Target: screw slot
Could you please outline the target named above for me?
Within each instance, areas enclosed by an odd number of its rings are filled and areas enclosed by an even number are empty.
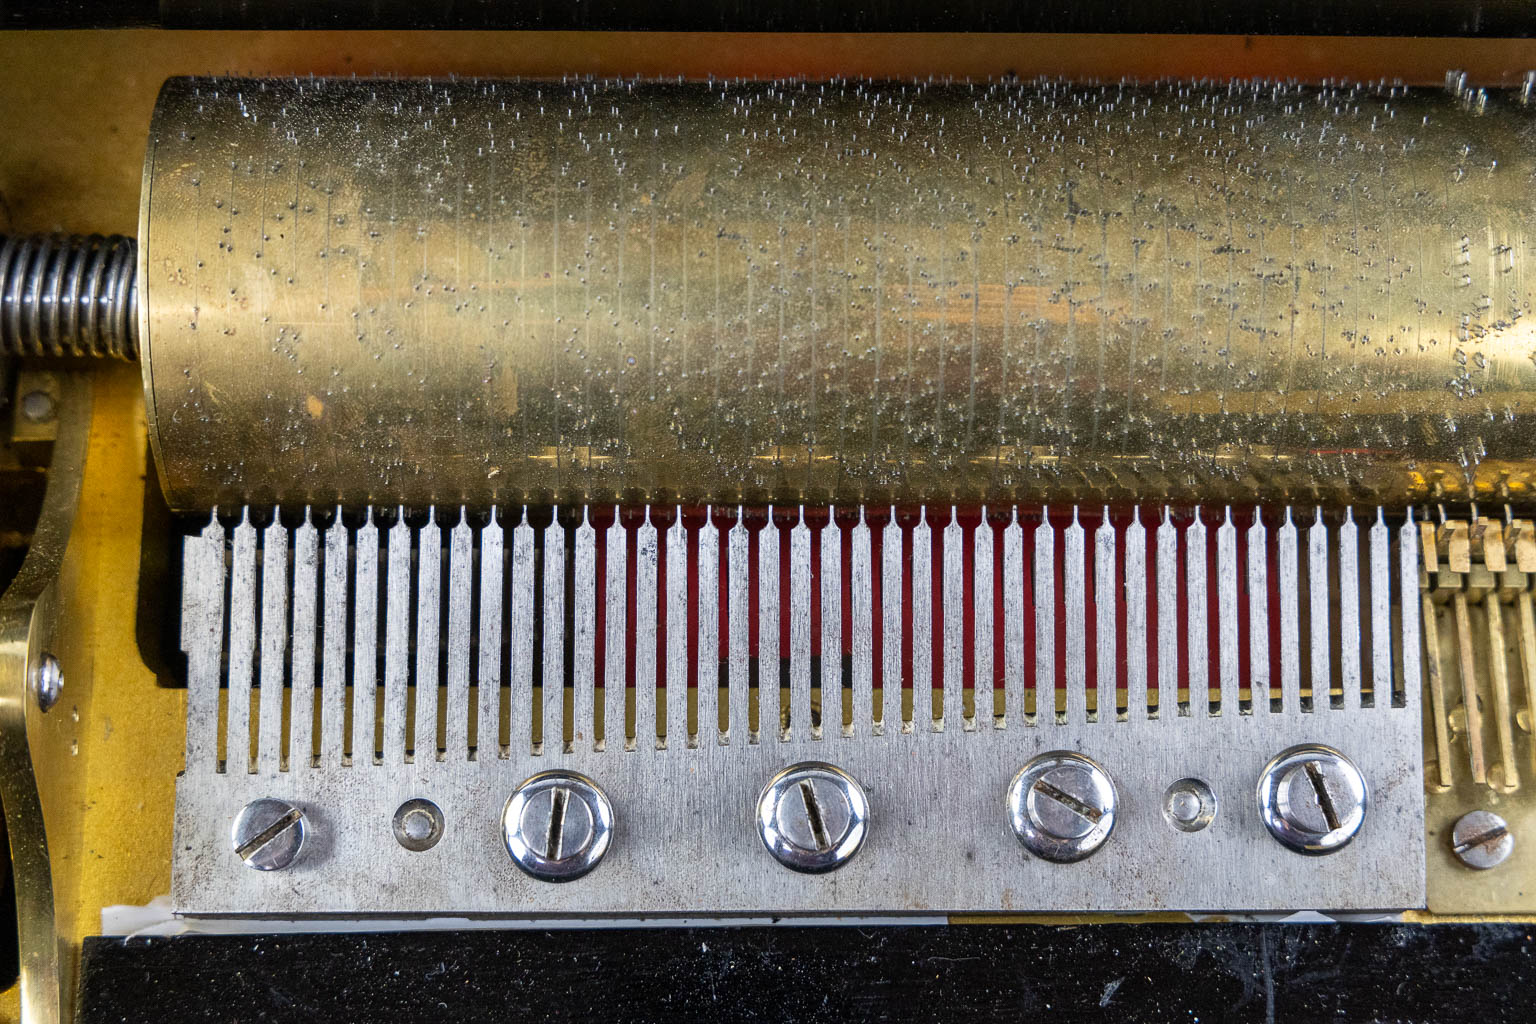
[[[406,849],[415,852],[423,852],[435,846],[442,837],[445,827],[444,817],[439,807],[430,800],[415,798],[401,804],[393,817],[393,832],[400,845]]]

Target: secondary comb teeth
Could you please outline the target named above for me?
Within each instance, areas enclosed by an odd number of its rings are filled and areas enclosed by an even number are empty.
[[[186,541],[184,645],[189,657],[188,768],[268,771],[305,766],[504,757],[514,748],[542,752],[784,742],[804,738],[1112,720],[1324,710],[1403,702],[1417,685],[1418,612],[1416,530],[1410,521],[1393,532],[1378,510],[1362,549],[1354,515],[1308,517],[1304,547],[1291,512],[1160,510],[1150,545],[1141,510],[1004,508],[901,509],[623,508],[490,515],[478,524],[462,510],[415,520],[397,512],[381,537],[376,519],[253,523],[249,509],[231,530],[216,521]],[[227,713],[219,715],[218,688],[228,685]]]

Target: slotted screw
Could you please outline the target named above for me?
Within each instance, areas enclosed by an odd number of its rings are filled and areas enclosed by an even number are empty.
[[[606,853],[611,842],[614,824],[613,808],[603,791],[590,778],[571,772],[554,771],[537,774],[518,786],[503,810],[503,838],[510,857],[530,876],[548,882],[566,882],[580,877],[594,869]]]
[[[821,762],[801,762],[773,776],[760,795],[757,807],[757,828],[766,848],[780,863],[796,871],[815,874],[830,871],[846,863],[861,847],[869,825],[869,803],[864,789],[852,776],[833,765]]]
[[[1118,802],[1114,784],[1107,772],[1093,760],[1071,751],[1057,751],[1040,755],[1026,764],[1011,783],[1007,796],[1008,816],[1014,832],[1026,849],[1037,857],[1059,863],[1068,863],[1084,859],[1102,846],[1114,829]]]
[[[1487,870],[1504,862],[1513,852],[1515,840],[1505,819],[1489,811],[1475,810],[1461,817],[1455,824],[1452,831],[1452,851],[1462,864],[1476,870]]]
[[[1361,829],[1369,802],[1365,780],[1353,762],[1339,751],[1320,745],[1302,745],[1285,750],[1266,765],[1259,778],[1257,797],[1261,820],[1274,838],[1296,852],[1311,855],[1332,854],[1347,845]]]
[[[283,870],[293,864],[300,855],[307,836],[307,819],[302,810],[287,801],[265,798],[249,802],[236,817],[231,830],[233,851],[247,867],[261,871]]]

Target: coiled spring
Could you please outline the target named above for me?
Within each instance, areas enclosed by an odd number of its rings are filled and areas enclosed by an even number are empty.
[[[136,269],[136,241],[125,236],[36,235],[30,236],[0,236],[0,355],[87,356],[131,359],[137,356],[138,343]]]

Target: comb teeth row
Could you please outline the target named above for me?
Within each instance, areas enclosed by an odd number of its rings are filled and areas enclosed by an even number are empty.
[[[185,542],[183,631],[189,679],[187,768],[269,772],[313,765],[506,757],[516,747],[532,753],[783,741],[827,736],[1157,718],[1315,712],[1405,703],[1417,696],[1420,660],[1417,533],[1413,523],[1276,510],[1004,509],[591,509],[491,514],[487,522],[433,511],[424,522],[364,520],[255,525],[248,508],[232,529],[215,519]],[[249,738],[248,761],[231,737]]]

